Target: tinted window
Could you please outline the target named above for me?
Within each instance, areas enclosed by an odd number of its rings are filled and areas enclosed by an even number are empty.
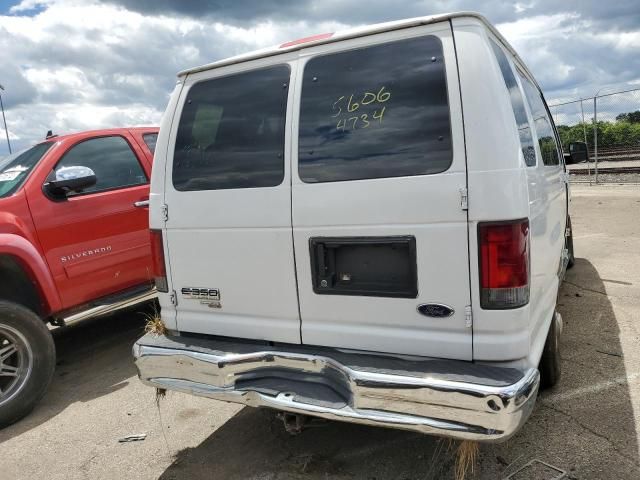
[[[83,193],[93,192],[143,184],[147,182],[146,176],[137,158],[124,138],[119,136],[110,136],[91,139],[82,142],[72,147],[55,167],[56,171],[63,167],[82,166],[92,169],[96,176],[97,182],[94,186],[84,189]]]
[[[149,149],[152,154],[154,154],[156,146],[158,134],[156,133],[146,133],[148,134],[143,134],[143,139],[145,143]]]
[[[519,75],[524,89],[525,96],[529,105],[535,125],[540,151],[544,165],[559,165],[559,150],[552,124],[541,95],[536,86],[518,70]]]
[[[491,45],[495,54],[506,86],[508,90],[515,119],[517,124],[522,152],[527,166],[536,166],[536,161],[535,150],[530,125],[528,120],[523,98],[521,92],[510,64],[504,52],[495,42],[491,41]]]
[[[289,71],[288,66],[277,66],[207,81],[195,84],[188,93],[179,124],[174,155],[173,182],[175,189],[183,191],[279,186],[284,177],[284,146],[285,120]]]
[[[29,174],[53,144],[53,142],[47,142],[29,148],[13,154],[0,160],[0,198],[9,196],[19,189]]]
[[[426,36],[313,58],[306,64],[303,81],[299,138],[299,175],[304,182],[320,182],[417,175],[438,173],[448,169],[452,160],[452,148],[450,120],[442,45],[438,37]]]

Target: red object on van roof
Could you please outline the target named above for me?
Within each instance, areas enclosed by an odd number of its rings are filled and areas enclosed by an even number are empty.
[[[280,48],[284,48],[293,46],[313,41],[326,39],[331,37],[335,33],[333,32],[318,34],[302,38],[284,43],[280,45]]]

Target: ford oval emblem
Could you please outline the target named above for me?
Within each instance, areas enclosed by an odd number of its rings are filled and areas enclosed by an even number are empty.
[[[454,314],[454,309],[444,304],[432,303],[427,304],[422,304],[417,307],[418,312],[426,316],[438,318],[442,318],[449,317]]]

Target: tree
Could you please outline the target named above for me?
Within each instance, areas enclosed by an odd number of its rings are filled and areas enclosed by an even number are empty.
[[[640,121],[634,122],[624,119],[615,122],[603,121],[597,121],[598,147],[640,146]],[[580,123],[571,126],[563,125],[558,125],[557,129],[564,149],[567,150],[570,143],[575,142],[584,142],[586,132],[586,141],[590,148],[593,148],[594,138],[594,126],[592,122],[584,123]]]
[[[636,110],[636,111],[626,113],[622,113],[616,116],[616,121],[621,122],[636,123],[640,123],[640,110]]]

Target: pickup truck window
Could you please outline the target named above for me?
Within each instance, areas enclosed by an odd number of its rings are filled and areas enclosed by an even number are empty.
[[[490,42],[500,68],[505,84],[507,88],[518,129],[521,147],[524,159],[527,166],[536,166],[536,161],[535,150],[531,130],[526,111],[523,97],[508,59],[501,47],[492,40]]]
[[[46,152],[50,149],[54,142],[45,142],[21,151],[0,160],[0,198],[7,197],[11,195],[20,188],[24,181]]]
[[[146,133],[148,134],[143,134],[143,139],[145,143],[149,149],[152,154],[154,154],[156,146],[158,134],[156,133]]]
[[[452,147],[449,106],[442,43],[438,37],[424,36],[311,58],[305,67],[302,90],[299,137],[299,175],[302,180],[309,183],[434,174],[448,170],[452,161]]]
[[[533,117],[543,164],[547,166],[554,166],[560,164],[560,158],[559,149],[549,116],[540,93],[536,86],[519,70],[518,71],[524,91],[527,100]]]
[[[280,65],[204,81],[193,85],[187,95],[179,123],[174,154],[172,179],[175,190],[184,191],[270,187],[280,185],[284,178],[284,144],[287,97],[290,72],[288,66]]]
[[[144,184],[149,182],[137,158],[126,140],[120,136],[107,136],[86,140],[71,147],[55,167],[56,171],[62,167],[81,166],[91,168],[95,173],[97,180],[95,185],[84,190],[82,194],[92,193],[119,188]]]

